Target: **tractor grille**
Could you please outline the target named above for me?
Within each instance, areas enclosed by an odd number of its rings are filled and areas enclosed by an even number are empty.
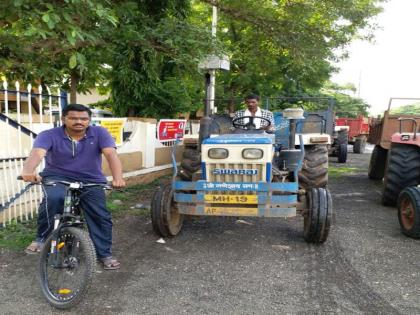
[[[209,172],[209,176],[208,181],[215,182],[259,182],[261,181],[266,182],[266,171],[265,164],[259,163],[212,163],[206,165]],[[215,174],[213,173],[215,169],[234,170],[257,170],[257,175],[221,174]]]

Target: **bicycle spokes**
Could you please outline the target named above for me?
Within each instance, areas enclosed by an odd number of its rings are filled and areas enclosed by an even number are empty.
[[[86,280],[86,275],[88,268],[83,250],[80,250],[83,245],[78,237],[71,233],[62,231],[55,241],[57,242],[51,241],[51,249],[47,256],[45,261],[46,281],[47,289],[54,298],[61,301],[70,300],[76,296],[81,288],[83,287]]]

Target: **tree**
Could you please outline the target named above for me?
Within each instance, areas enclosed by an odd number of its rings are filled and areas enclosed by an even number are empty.
[[[360,98],[349,95],[351,93],[353,93],[357,90],[353,84],[340,85],[329,82],[327,82],[321,91],[322,94],[329,96],[334,98],[336,103],[335,110],[337,117],[356,117],[361,114],[367,117],[370,106],[367,102]]]
[[[105,78],[104,73],[107,69],[102,66],[106,61],[108,53],[107,38],[118,23],[108,0],[78,0],[50,1],[42,0],[38,1],[24,0],[5,0],[0,2],[0,72],[10,78],[24,80],[28,82],[39,81],[48,84],[56,84],[70,89],[72,102],[75,102],[76,88],[82,90]]]
[[[368,30],[374,27],[369,24],[369,19],[380,12],[378,5],[383,1],[367,0],[345,0],[337,1],[323,0],[277,1],[227,0],[223,1],[209,0],[202,0],[201,2],[216,5],[221,11],[218,36],[225,45],[230,54],[231,60],[231,72],[219,74],[217,95],[223,98],[231,98],[241,96],[251,91],[268,96],[289,96],[305,94],[319,90],[328,79],[334,69],[330,62],[341,58],[334,53],[339,48],[345,47],[358,33],[360,29],[367,28],[366,37],[371,36]],[[206,21],[202,18],[197,20]]]
[[[394,115],[420,115],[420,103],[413,103],[415,104],[404,105],[397,108],[392,108],[391,110],[391,114]]]
[[[112,91],[112,102],[114,111],[119,114],[132,116],[137,115],[153,117],[171,117],[177,113],[196,109],[198,95],[203,95],[202,79],[197,67],[200,60],[205,54],[209,52],[211,41],[209,33],[189,22],[188,17],[191,12],[190,2],[183,0],[126,2],[120,4],[117,12],[120,22],[119,42],[122,43],[115,50],[111,64],[112,68],[110,84]]]
[[[334,52],[348,44],[363,28],[370,28],[369,19],[381,11],[378,6],[383,0],[301,0],[297,1],[281,0],[223,0],[65,0],[59,1],[3,0],[0,4],[0,73],[28,81],[39,79],[45,83],[55,83],[70,90],[73,102],[76,90],[81,91],[100,83],[110,87],[114,111],[121,115],[173,116],[178,112],[195,109],[199,106],[204,94],[203,75],[197,68],[199,61],[207,54],[227,53],[231,60],[231,71],[218,74],[218,97],[232,99],[252,91],[266,96],[301,95],[318,92],[334,70],[330,61],[341,58]],[[217,41],[210,36],[210,16],[211,4],[218,7],[220,14]],[[232,102],[230,110],[235,109]]]

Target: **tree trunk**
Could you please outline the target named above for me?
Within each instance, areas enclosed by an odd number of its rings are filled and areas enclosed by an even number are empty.
[[[72,72],[71,74],[70,91],[70,104],[76,104],[77,102],[77,86],[80,80],[80,76],[76,72]]]
[[[128,110],[128,117],[135,117],[135,109],[134,107],[130,107]]]

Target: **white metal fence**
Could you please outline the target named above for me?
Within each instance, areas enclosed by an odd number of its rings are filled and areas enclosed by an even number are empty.
[[[59,90],[57,95],[53,95],[49,87],[44,88],[40,84],[36,90],[30,83],[23,90],[19,82],[15,82],[11,87],[4,79],[0,93],[0,207],[0,224],[4,225],[13,219],[26,220],[33,217],[37,210],[42,194],[40,186],[33,186],[25,190],[27,184],[17,180],[23,166],[24,161],[28,155],[33,143],[36,134],[55,125],[60,124],[62,99]]]

